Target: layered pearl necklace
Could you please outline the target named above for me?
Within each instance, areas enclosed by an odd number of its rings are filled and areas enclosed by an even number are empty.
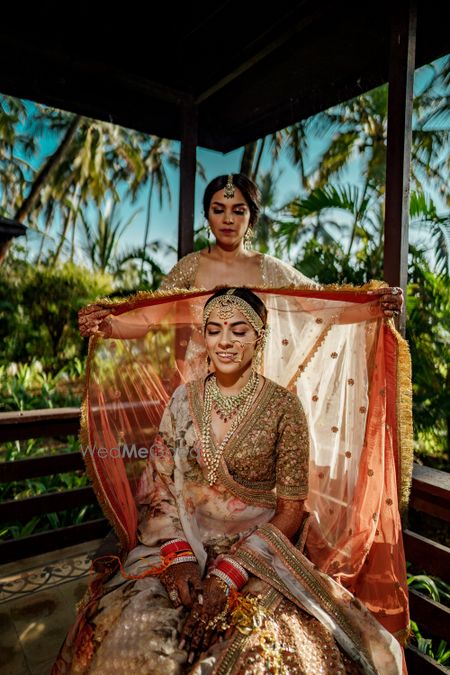
[[[216,482],[218,466],[223,452],[228,441],[241,422],[249,414],[259,382],[259,377],[257,372],[253,370],[247,383],[237,395],[224,396],[218,387],[216,378],[213,373],[206,382],[205,388],[202,421],[202,447],[204,460],[208,470],[208,482],[212,485]],[[232,417],[236,417],[217,450],[213,446],[211,434],[212,409],[213,405],[220,418],[225,422]]]

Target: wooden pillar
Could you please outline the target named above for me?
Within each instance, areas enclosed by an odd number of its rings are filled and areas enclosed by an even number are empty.
[[[386,187],[384,254],[384,278],[392,286],[400,286],[406,291],[408,260],[409,192],[412,125],[413,83],[414,79],[417,11],[416,1],[402,0],[392,4],[389,75]],[[404,333],[406,317],[404,311],[399,320],[400,331]]]
[[[194,235],[194,213],[195,191],[196,157],[198,122],[197,108],[192,97],[188,97],[183,102],[181,109],[181,138],[180,161],[180,180],[179,215],[178,259],[193,251]]]

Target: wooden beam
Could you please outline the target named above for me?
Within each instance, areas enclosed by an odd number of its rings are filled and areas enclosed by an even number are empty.
[[[4,522],[12,522],[17,520],[23,522],[35,516],[64,510],[97,503],[97,498],[93,489],[90,485],[82,488],[77,488],[60,492],[44,494],[32,497],[16,500],[5,501],[0,504],[0,521]]]
[[[418,624],[419,629],[422,634],[434,636],[450,642],[450,608],[432,600],[423,594],[410,588],[409,590],[409,601],[411,618]]]
[[[419,651],[417,647],[409,645],[405,649],[405,657],[409,675],[448,675],[449,670],[445,667],[438,664],[435,660]]]
[[[446,472],[431,468],[414,464],[413,468],[412,491],[411,489],[410,507],[446,521],[450,523],[450,474]]]
[[[85,466],[81,452],[71,452],[47,456],[30,458],[30,459],[11,461],[2,463],[1,468],[0,482],[5,483],[13,481],[19,481],[34,477],[53,475],[57,473],[85,470]]]
[[[406,559],[418,568],[426,570],[426,573],[437,576],[445,581],[450,581],[450,548],[429,539],[407,529],[403,531],[403,537]]]
[[[408,259],[409,192],[412,125],[413,89],[415,60],[417,9],[415,0],[403,0],[391,4],[391,31],[389,77],[387,142],[386,190],[384,246],[384,277],[391,286],[401,286],[405,291],[407,281]],[[400,331],[404,334],[406,317],[404,310],[399,321]]]
[[[84,523],[60,528],[47,532],[40,533],[0,543],[0,559],[3,564],[47,552],[57,550],[66,546],[70,546],[87,541],[94,540],[105,536],[111,526],[106,518],[100,518],[92,521],[88,521]]]
[[[20,411],[4,412],[0,413],[0,437],[2,441],[17,440],[21,440],[31,438],[65,436],[70,434],[77,435],[79,430],[80,422],[80,408],[69,408],[49,409],[43,409],[27,411]]]
[[[181,132],[180,167],[179,222],[178,257],[181,258],[193,251],[194,239],[194,215],[195,193],[196,159],[196,152],[198,133],[198,111],[192,97],[186,97],[181,107]]]

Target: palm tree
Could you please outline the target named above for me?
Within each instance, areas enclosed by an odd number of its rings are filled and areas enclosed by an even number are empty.
[[[132,222],[137,214],[137,212],[133,213],[124,223],[116,216],[116,210],[117,204],[112,200],[104,208],[100,208],[97,213],[97,221],[94,229],[89,223],[87,217],[82,211],[80,214],[85,233],[86,243],[84,249],[91,265],[94,270],[104,272],[113,270],[117,253],[120,238]]]
[[[280,215],[278,231],[278,235],[288,253],[294,245],[302,245],[310,238],[327,245],[342,241],[343,230],[350,234],[348,248],[346,254],[349,259],[361,256],[361,251],[372,260],[376,257],[382,258],[384,222],[384,200],[376,188],[368,187],[367,182],[363,188],[350,185],[330,185],[315,188],[305,199],[297,198],[285,206]],[[410,229],[418,233],[426,229],[427,240],[435,254],[435,270],[442,274],[450,274],[450,213],[439,215],[433,200],[422,192],[413,192],[410,201]],[[377,266],[370,265],[367,270],[368,278],[375,277]]]
[[[310,120],[303,120],[293,125],[269,135],[257,141],[249,143],[245,146],[241,160],[240,171],[258,183],[258,177],[264,152],[269,149],[272,159],[272,163],[275,164],[279,158],[282,150],[286,148],[293,165],[298,167],[301,185],[307,187],[304,159],[308,151],[309,144],[308,131],[310,124]]]
[[[171,142],[98,121],[41,106],[34,106],[29,113],[22,102],[2,97],[2,107],[7,114],[3,116],[0,131],[0,141],[4,146],[5,167],[2,176],[19,176],[20,180],[7,182],[3,177],[2,200],[6,200],[13,185],[22,187],[8,204],[16,204],[15,216],[18,220],[35,223],[44,218],[44,233],[50,232],[52,219],[61,222],[61,234],[50,259],[55,265],[66,246],[67,253],[73,259],[76,241],[76,229],[81,222],[80,214],[93,204],[99,207],[109,193],[116,203],[121,199],[117,185],[124,185],[133,202],[140,189],[151,175],[151,184],[157,186],[160,200],[170,191],[165,169],[165,162],[176,164],[177,160],[173,152]],[[36,138],[44,131],[55,134],[58,139],[55,150],[36,169],[24,164],[24,160],[15,156],[12,149],[20,143],[31,152],[36,152],[37,146],[34,140],[26,146],[27,137],[21,138],[16,129],[20,117],[21,122],[25,121],[36,130]],[[41,260],[43,256],[43,241],[36,259]],[[148,235],[148,221],[143,250],[145,251]],[[26,192],[25,199],[20,198]],[[28,180],[28,191],[25,186]]]

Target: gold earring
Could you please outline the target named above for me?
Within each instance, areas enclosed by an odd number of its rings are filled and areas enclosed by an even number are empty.
[[[206,221],[207,223],[206,228],[207,226],[207,235],[208,253],[212,252],[211,251],[211,245],[210,240],[211,228],[208,221]]]
[[[252,229],[250,225],[246,231],[244,237],[244,249],[248,251],[252,249],[252,242],[254,234]]]

